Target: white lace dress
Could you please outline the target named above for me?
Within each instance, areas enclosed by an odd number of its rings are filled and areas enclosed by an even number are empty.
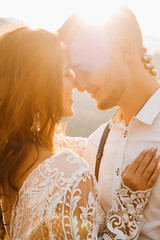
[[[99,204],[99,189],[93,174],[89,167],[83,159],[75,155],[68,150],[65,150],[40,163],[28,176],[19,192],[17,200],[13,207],[10,225],[10,239],[17,240],[37,240],[41,239],[50,240],[73,239],[77,240],[86,239],[115,239],[119,240],[132,239],[137,239],[143,220],[142,212],[148,200],[151,191],[133,193],[128,189],[125,186],[118,190],[111,210],[109,211],[106,217]]]

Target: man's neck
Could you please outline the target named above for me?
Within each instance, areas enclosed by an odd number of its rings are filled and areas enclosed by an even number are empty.
[[[117,113],[124,122],[125,122],[126,126],[128,126],[131,120],[141,109],[148,100],[160,87],[160,86],[159,82],[154,79],[153,82],[146,87],[145,85],[144,88],[139,87],[138,91],[135,87],[135,91],[133,88],[132,91],[125,96],[124,101],[119,104],[119,109]]]

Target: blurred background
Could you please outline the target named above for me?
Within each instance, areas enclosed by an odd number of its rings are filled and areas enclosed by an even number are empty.
[[[159,65],[160,66],[160,13],[159,0],[146,1],[146,0],[109,0],[91,0],[50,0],[0,0],[0,34],[2,35],[7,29],[17,25],[26,25],[32,28],[43,28],[50,31],[56,31],[73,12],[81,11],[81,12],[85,11],[89,17],[91,10],[96,10],[95,13],[94,19],[99,19],[102,11],[107,15],[107,8],[111,7],[113,8],[119,3],[125,3],[133,11],[136,16],[141,28],[143,36],[144,46],[148,48],[148,53],[152,55],[154,64],[160,75]],[[71,136],[82,136],[87,137],[103,123],[110,119],[115,111],[115,109],[108,110],[103,112],[96,109],[96,103],[86,92],[82,93],[78,93],[75,89],[74,96],[74,104],[75,116],[69,119],[66,119],[67,125],[67,134]],[[0,220],[0,239],[7,239],[7,238],[4,232],[2,223]]]

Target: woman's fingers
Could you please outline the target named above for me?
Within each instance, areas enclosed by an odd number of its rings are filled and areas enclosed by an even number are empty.
[[[142,160],[140,162],[136,170],[136,174],[140,176],[142,176],[142,175],[146,170],[147,169],[148,176],[150,173],[150,176],[148,177],[150,177],[155,167],[156,161],[157,163],[155,156],[157,149],[155,149],[151,148],[146,154]],[[152,163],[153,167],[152,169],[149,167],[147,167],[151,164],[149,163]]]
[[[134,162],[126,167],[122,174],[122,179],[125,185],[129,187],[130,189],[134,191],[139,190],[146,190],[152,187],[155,182],[156,181],[159,174],[160,170],[157,170],[157,166],[160,159],[160,156],[155,156],[157,149],[153,149],[153,148],[149,150],[145,150],[139,154],[139,155],[134,161]]]
[[[142,161],[148,152],[149,151],[145,150],[141,152],[138,156],[132,163],[129,168],[130,171],[134,173],[135,173],[139,166]]]
[[[147,183],[151,177],[155,171],[155,170],[157,167],[157,165],[160,160],[160,156],[156,156],[154,155],[152,159],[144,171],[142,177],[143,178],[146,180]]]
[[[148,181],[147,184],[147,188],[152,188],[158,177],[160,173],[160,168],[158,168],[156,167],[152,175]]]
[[[126,166],[122,173],[122,177],[123,175],[126,171],[127,171],[131,164],[130,164]]]
[[[123,183],[132,190],[135,191],[139,189],[141,190],[140,187],[139,180],[140,179],[136,178],[136,171],[138,168],[141,162],[146,155],[148,151],[146,150],[144,150],[144,151],[140,153],[136,159],[129,165],[123,170],[125,171],[123,171],[121,176],[122,176]]]

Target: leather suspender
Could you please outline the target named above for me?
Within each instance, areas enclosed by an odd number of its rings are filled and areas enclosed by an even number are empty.
[[[95,173],[96,179],[98,183],[99,170],[101,161],[103,154],[104,148],[106,141],[107,138],[110,130],[109,128],[110,122],[109,122],[105,128],[101,138],[97,153],[96,158]]]

